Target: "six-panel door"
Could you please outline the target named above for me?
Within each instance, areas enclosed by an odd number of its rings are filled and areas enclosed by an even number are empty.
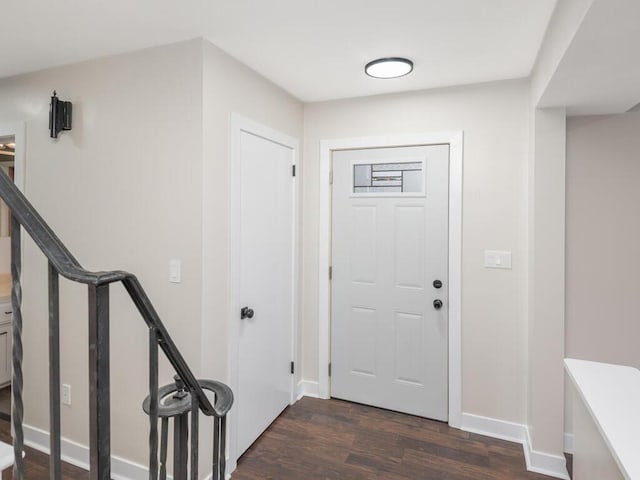
[[[332,297],[331,350],[332,366],[331,393],[334,397],[445,421],[448,417],[448,369],[447,365],[448,301],[447,295],[448,199],[449,145],[386,148],[338,151],[333,154]]]

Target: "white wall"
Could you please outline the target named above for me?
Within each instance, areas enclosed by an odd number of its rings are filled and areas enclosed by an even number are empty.
[[[229,321],[228,260],[228,174],[232,112],[237,112],[301,140],[304,110],[300,102],[204,40],[196,40],[39,72],[0,81],[0,122],[27,121],[26,195],[82,264],[91,269],[125,269],[137,274],[191,368],[199,376],[227,381],[227,326]],[[112,453],[129,460],[147,464],[148,424],[140,405],[147,392],[147,334],[143,323],[122,287],[111,288],[112,348]],[[48,431],[47,308],[46,262],[33,244],[27,240],[24,263],[25,423]],[[87,320],[87,293],[84,287],[61,282],[62,355],[62,382],[72,384],[73,406],[62,406],[63,437],[88,445]],[[74,128],[55,141],[48,137],[48,102],[54,88],[62,99],[74,102]],[[168,283],[168,262],[174,257],[182,260],[182,284]],[[209,452],[210,431],[204,422],[202,451]],[[159,381],[169,383],[173,373],[165,363]],[[205,474],[209,461],[203,452],[201,468]]]
[[[300,140],[303,136],[303,107],[302,103],[207,41],[203,41],[203,144],[204,152],[203,179],[204,188],[202,224],[203,232],[203,288],[202,361],[204,372],[208,377],[228,380],[228,321],[238,321],[229,311],[229,265],[230,179],[229,160],[231,152],[231,114],[236,113]]]
[[[303,136],[303,107],[302,103],[207,41],[202,42],[203,61],[203,199],[202,222],[203,235],[202,266],[202,325],[201,348],[202,376],[229,382],[229,322],[239,321],[238,312],[232,312],[230,306],[230,224],[230,187],[231,123],[232,113],[236,113],[300,140]],[[210,452],[211,434],[201,433],[201,451]],[[201,472],[209,468],[205,455],[201,455]]]
[[[555,472],[563,472],[565,461],[563,454],[564,330],[564,279],[565,211],[564,207],[565,187],[565,109],[534,109],[533,116],[532,153],[529,174],[528,255],[529,259],[528,278],[528,424],[531,443],[529,446],[533,452],[550,455],[551,467]]]
[[[622,115],[577,117],[569,118],[567,122],[566,229],[566,308],[565,341],[567,357],[640,367],[640,353],[637,340],[640,336],[640,325],[637,320],[640,309],[639,282],[640,258],[636,253],[640,244],[640,219],[637,214],[637,207],[640,203],[640,163],[638,159],[640,152],[640,111],[634,111]],[[571,400],[567,397],[565,415],[565,432],[572,432]]]
[[[305,106],[305,130],[303,184],[303,375],[305,380],[316,381],[318,368],[317,280],[318,276],[318,184],[325,179],[318,178],[319,142],[324,139],[440,131],[464,130],[462,319],[463,341],[463,411],[521,423],[525,420],[526,370],[525,244],[526,236],[526,172],[528,145],[528,84],[524,80],[474,86],[310,104]],[[513,270],[491,270],[483,268],[483,249],[511,250],[513,254]]]
[[[200,42],[187,42],[35,73],[0,81],[0,122],[26,122],[26,195],[82,264],[90,269],[124,269],[137,274],[187,361],[199,374],[200,346],[192,341],[200,335],[201,304],[200,299],[201,258],[202,166]],[[111,287],[111,372],[113,453],[146,464],[148,439],[148,421],[141,409],[141,402],[147,393],[147,333],[143,322],[121,286]],[[48,430],[47,288],[46,261],[29,239],[24,248],[24,331],[25,423]],[[88,445],[87,288],[61,281],[62,382],[71,384],[73,405],[61,407],[63,436]],[[73,130],[62,134],[58,141],[48,138],[49,97],[55,88],[62,99],[74,102]],[[182,284],[168,283],[168,263],[170,258],[182,258]],[[171,372],[163,367],[160,382],[169,382]]]
[[[566,288],[566,345],[567,357],[640,367],[640,350],[638,346],[640,327],[637,316],[640,309],[640,257],[637,253],[640,246],[640,217],[637,212],[640,201],[640,135],[640,111],[619,115],[569,118],[567,125],[567,180],[566,203],[567,207]]]
[[[529,84],[525,80],[302,105],[299,101],[205,41],[197,40],[40,72],[0,81],[0,122],[27,121],[26,193],[83,264],[90,268],[125,268],[138,274],[177,343],[198,375],[228,380],[228,321],[232,321],[228,298],[229,250],[229,166],[231,113],[236,112],[296,138],[304,138],[302,174],[302,285],[300,342],[303,380],[316,381],[318,368],[317,333],[318,184],[319,141],[327,139],[453,130],[464,130],[463,253],[463,412],[527,424],[528,338],[528,205],[529,174],[527,162],[531,130]],[[146,464],[147,423],[139,408],[146,389],[146,337],[140,318],[118,286],[112,292],[113,386],[114,453]],[[29,241],[25,251],[25,393],[27,400],[27,423],[47,430],[46,373],[42,352],[46,352],[46,264]],[[63,282],[63,381],[73,384],[74,405],[63,409],[63,435],[87,444],[86,289]],[[55,142],[47,137],[48,100],[53,89],[74,103],[74,129]],[[589,128],[599,122],[589,119],[569,123],[570,152],[598,152],[588,142],[582,149],[571,147],[596,137]],[[489,270],[482,267],[484,249],[513,250],[513,270]],[[584,317],[573,312],[570,297],[577,284],[571,284],[572,253],[568,250],[567,350],[574,353],[571,317]],[[595,167],[601,156],[590,154],[590,182],[575,187],[580,199],[599,186]],[[168,284],[167,267],[170,257],[183,260],[183,284]],[[536,356],[545,351],[544,331],[536,345]],[[117,193],[107,202],[103,196],[113,187]],[[615,145],[614,128],[605,128]],[[170,373],[165,367],[161,381],[168,381]],[[592,245],[574,251],[586,255]],[[567,202],[571,203],[571,182],[569,178]],[[619,168],[632,169],[630,160]]]

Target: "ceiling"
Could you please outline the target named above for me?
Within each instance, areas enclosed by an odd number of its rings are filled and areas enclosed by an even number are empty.
[[[3,16],[13,21],[4,23],[0,33],[0,42],[4,47],[0,78],[74,62],[197,37],[204,37],[303,101],[314,101],[475,83],[523,77],[529,75],[557,0],[313,0],[143,0],[44,2],[37,0],[3,3]],[[363,65],[372,59],[385,56],[406,56],[415,62],[415,71],[407,77],[390,80],[371,79],[363,73]]]
[[[0,64],[0,78],[66,64],[188,39],[199,36],[201,15],[201,1],[195,0],[88,0],[66,0],[60,1],[21,0],[2,2],[3,18],[12,20],[3,22],[3,27],[0,31],[0,43],[3,47],[3,60]]]
[[[548,0],[332,0],[315,1],[283,0],[267,2],[244,0],[216,0],[210,28],[205,35],[216,45],[304,101],[315,101],[483,82],[524,77],[530,73],[556,1]],[[399,79],[385,80],[368,78],[363,71],[364,65],[370,60],[389,56],[404,56],[414,61],[415,69],[411,75]]]

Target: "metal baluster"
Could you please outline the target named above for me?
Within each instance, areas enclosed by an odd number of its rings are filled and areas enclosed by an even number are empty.
[[[198,480],[198,445],[199,439],[198,435],[199,425],[199,404],[197,395],[193,391],[191,394],[192,403],[191,414],[191,449],[190,453],[191,457],[190,461],[191,465],[191,480]]]
[[[174,480],[187,480],[188,448],[188,411],[174,417]]]
[[[13,469],[13,480],[24,480],[24,464],[22,455],[24,439],[23,430],[23,402],[22,398],[23,386],[23,377],[22,364],[23,356],[22,333],[22,317],[21,306],[22,300],[21,277],[21,227],[16,217],[12,214],[11,223],[11,253],[12,295],[13,327],[12,325],[13,345],[13,377],[12,384],[13,406],[12,414],[14,454],[15,458]]]
[[[59,278],[58,273],[50,261],[48,266],[49,286],[49,383],[50,405],[50,478],[53,480],[61,480],[61,438],[60,415],[60,334],[59,311]]]
[[[158,476],[158,339],[156,329],[153,327],[149,329],[149,379],[150,401],[150,411],[149,415],[150,421],[149,445],[150,449],[149,470],[149,476],[150,480],[157,480]]]
[[[213,455],[212,476],[212,480],[220,480],[220,419],[216,416],[214,416],[213,423]]]
[[[104,285],[89,285],[89,377],[90,399],[90,480],[110,480],[110,394],[109,371],[109,284]]]
[[[168,441],[168,431],[169,417],[163,417],[161,421],[161,436],[160,459],[160,480],[166,480],[167,476],[166,471],[167,449]]]
[[[221,480],[225,480],[226,460],[226,416],[223,416],[220,420],[220,450],[219,448],[220,454],[220,474]]]

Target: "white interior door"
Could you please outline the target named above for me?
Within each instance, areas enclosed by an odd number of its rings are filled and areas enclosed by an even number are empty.
[[[294,202],[293,149],[265,138],[242,130],[239,142],[240,195],[239,286],[238,299],[242,307],[248,307],[254,313],[242,319],[238,311],[238,384],[236,389],[237,455],[241,455],[258,437],[291,401],[292,387],[291,362],[293,358],[292,348],[293,308]]]
[[[333,156],[332,311],[331,336],[331,396],[444,421],[448,420],[448,270],[448,197],[449,145],[422,146],[336,151]]]

